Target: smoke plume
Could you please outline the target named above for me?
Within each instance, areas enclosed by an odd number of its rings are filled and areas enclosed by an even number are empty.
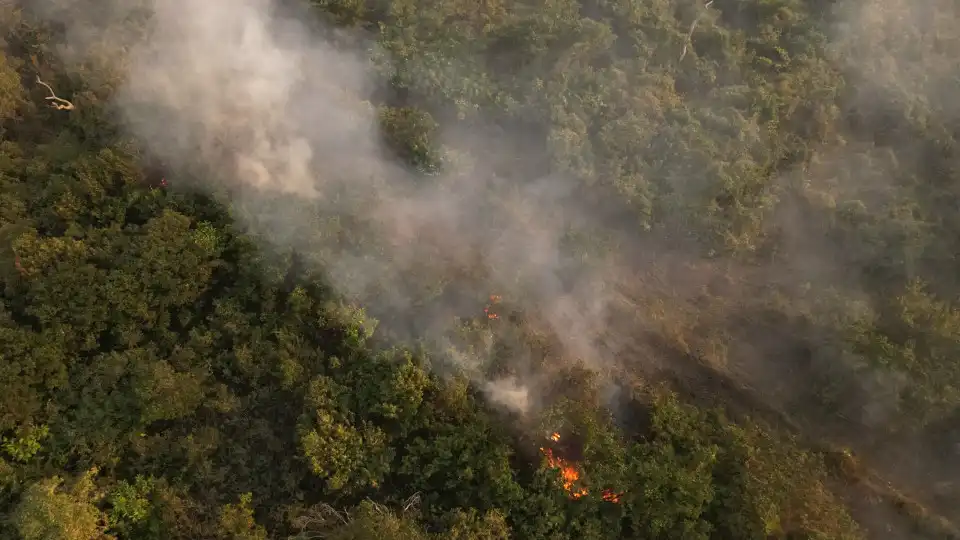
[[[809,155],[770,186],[736,188],[737,203],[721,210],[715,186],[706,185],[722,176],[755,175],[763,160],[787,160],[765,146],[767,127],[737,111],[753,94],[737,92],[757,81],[738,79],[739,67],[719,66],[712,79],[726,78],[724,90],[692,90],[683,96],[689,106],[671,111],[700,126],[748,126],[731,135],[725,127],[675,138],[663,111],[675,104],[682,81],[651,75],[645,95],[633,94],[635,109],[596,129],[614,150],[654,165],[608,164],[613,177],[631,166],[662,196],[660,241],[623,216],[620,205],[643,203],[641,190],[590,202],[574,178],[530,165],[530,147],[548,154],[527,136],[467,121],[442,133],[446,159],[439,175],[423,175],[400,163],[384,145],[374,95],[385,86],[370,62],[387,54],[357,37],[351,49],[332,45],[299,9],[267,0],[146,0],[141,4],[104,2],[84,20],[66,20],[69,39],[63,56],[82,64],[106,50],[126,50],[108,82],[117,86],[115,103],[131,133],[178,172],[171,184],[224,193],[238,219],[264,241],[305,254],[345,298],[371,310],[391,338],[424,340],[447,363],[467,372],[492,401],[525,413],[537,406],[551,372],[576,360],[610,380],[624,363],[633,371],[668,369],[710,385],[716,382],[696,366],[711,365],[779,408],[788,407],[811,386],[797,372],[798,357],[854,372],[867,364],[836,336],[787,319],[766,320],[774,301],[788,302],[795,319],[832,318],[843,328],[869,321],[875,309],[858,268],[889,253],[913,273],[913,256],[881,243],[850,246],[828,238],[827,217],[905,216],[894,208],[903,197],[916,195],[905,179],[925,165],[924,151],[898,151],[899,163],[885,144],[914,144],[916,131],[904,128],[886,140],[847,140],[835,133],[810,133]],[[805,65],[805,76],[782,82],[784,93],[806,96],[783,112],[782,125],[807,122],[830,132],[844,115],[860,117],[871,129],[928,105],[935,117],[915,118],[915,128],[941,130],[958,113],[952,94],[960,69],[949,35],[956,18],[939,20],[932,15],[950,10],[949,1],[853,0],[836,3],[825,26],[832,58]],[[703,257],[687,247],[687,221],[712,224],[742,210],[741,229],[729,228],[726,240],[756,254],[751,265]],[[895,414],[904,379],[895,373],[857,380],[861,395],[850,414],[873,429]],[[683,42],[656,44],[672,62],[710,59],[702,45],[722,18],[719,5],[697,6],[695,18],[677,23]],[[556,146],[585,144],[574,113],[560,111],[549,139]],[[116,35],[83,30],[141,16],[141,33]],[[762,20],[771,35],[792,22],[786,11]],[[779,246],[767,265],[753,237]],[[69,2],[49,0],[48,15],[54,19]],[[623,94],[635,81],[609,76]],[[825,85],[846,76],[846,92]],[[590,62],[573,51],[563,62]],[[713,34],[714,43],[731,41],[730,34]],[[661,56],[649,54],[651,74]],[[878,236],[901,234],[878,227]],[[595,41],[612,38],[599,29]],[[769,156],[750,163],[750,154]]]
[[[509,305],[524,305],[562,345],[554,359],[577,359],[597,368],[612,360],[601,345],[611,294],[608,269],[580,262],[563,246],[572,230],[587,231],[592,217],[572,202],[573,181],[560,176],[506,179],[495,172],[503,160],[482,155],[491,141],[465,133],[449,136],[468,143],[475,158],[451,162],[439,177],[422,178],[392,158],[381,142],[377,111],[368,99],[384,82],[374,79],[368,57],[372,42],[351,52],[330,45],[293,9],[267,0],[154,1],[144,34],[122,44],[127,50],[115,102],[129,130],[152,153],[183,174],[169,178],[174,188],[190,187],[227,193],[235,213],[256,235],[278,245],[301,250],[323,267],[339,292],[382,318],[381,325],[400,338],[421,337],[439,352],[451,350],[450,336],[462,319],[481,314],[486,291],[503,296]],[[482,368],[492,351],[447,353],[445,357],[475,377],[495,401],[524,411],[531,405],[528,387],[543,367],[519,352],[502,379],[486,380]],[[64,56],[80,58],[104,38],[75,31]],[[130,7],[111,11],[112,20],[136,15]],[[439,289],[455,281],[474,286],[467,287]]]

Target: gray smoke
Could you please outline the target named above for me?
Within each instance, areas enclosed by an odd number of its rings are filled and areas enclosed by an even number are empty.
[[[453,352],[450,338],[459,317],[481,314],[483,296],[436,298],[440,287],[460,278],[504,297],[511,304],[529,306],[548,331],[559,338],[562,349],[552,361],[574,358],[598,367],[609,361],[600,347],[611,292],[598,270],[573,259],[564,247],[569,231],[589,226],[591,217],[569,202],[573,181],[562,177],[528,178],[519,183],[496,174],[496,160],[482,156],[488,141],[464,132],[450,137],[469,143],[475,157],[450,164],[441,176],[424,180],[393,160],[380,142],[377,111],[367,99],[382,82],[371,77],[369,44],[352,52],[331,46],[293,12],[267,0],[156,1],[144,34],[126,44],[123,79],[115,97],[131,133],[146,143],[149,151],[198,179],[199,188],[225,191],[238,216],[259,236],[274,244],[303,250],[324,267],[333,283],[345,297],[389,318],[383,323],[405,337],[420,336],[477,379],[495,401],[526,411],[530,405],[528,383],[540,368],[530,362],[518,372],[487,382],[480,373],[490,351]],[[75,33],[65,56],[81,59],[101,39],[90,33]],[[134,16],[132,10],[114,9],[112,19]]]

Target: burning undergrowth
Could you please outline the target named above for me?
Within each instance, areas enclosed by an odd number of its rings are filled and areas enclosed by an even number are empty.
[[[568,493],[571,499],[576,500],[590,495],[591,491],[583,481],[583,471],[579,460],[574,457],[582,453],[582,449],[573,438],[562,438],[559,432],[553,432],[548,436],[549,444],[539,448],[545,459],[545,465],[557,472],[558,480],[563,489]],[[607,488],[599,492],[602,500],[613,503],[619,503],[623,493]]]

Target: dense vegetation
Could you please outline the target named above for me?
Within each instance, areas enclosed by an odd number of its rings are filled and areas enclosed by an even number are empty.
[[[0,461],[0,539],[157,538],[516,539],[958,538],[960,457],[960,308],[957,304],[960,125],[952,96],[960,73],[958,6],[949,0],[715,0],[709,4],[664,0],[314,0],[306,23],[342,49],[367,48],[366,66],[383,88],[353,101],[375,113],[380,140],[417,188],[443,191],[472,151],[504,181],[475,196],[477,206],[493,209],[531,177],[571,182],[555,212],[575,206],[593,221],[561,249],[594,275],[615,276],[620,301],[601,325],[622,344],[614,364],[575,356],[564,333],[543,320],[542,299],[522,276],[513,290],[467,263],[405,262],[405,302],[363,302],[391,291],[345,290],[334,271],[338,256],[364,254],[368,265],[393,265],[374,226],[357,216],[367,199],[334,208],[288,193],[262,195],[254,207],[201,163],[161,163],[142,131],[132,135],[115,103],[127,51],[114,40],[146,39],[149,12],[110,18],[87,2],[0,2]],[[498,405],[482,383],[506,377],[536,379],[537,403],[521,411]],[[277,241],[277,226],[259,222],[265,204],[309,218],[304,242]],[[79,24],[98,25],[104,40],[78,56],[68,48]],[[442,319],[444,340],[421,340],[418,321]],[[56,109],[40,79],[75,108]],[[443,139],[451,131],[475,135],[462,144]],[[568,486],[556,454],[577,472]],[[449,362],[467,354],[479,362]]]

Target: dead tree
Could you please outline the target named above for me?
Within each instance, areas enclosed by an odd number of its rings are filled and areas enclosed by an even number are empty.
[[[709,0],[704,6],[703,10],[700,12],[691,25],[691,26],[686,37],[682,52],[678,60],[678,62],[682,61],[686,55],[688,51],[688,46],[690,45],[694,31],[699,21],[703,16],[706,12],[706,9],[712,4],[714,0]]]
[[[45,99],[51,102],[51,107],[61,110],[72,110],[76,107],[70,101],[57,97],[55,93],[51,87],[40,79],[39,75],[37,75],[37,82],[47,88],[51,95]]]

